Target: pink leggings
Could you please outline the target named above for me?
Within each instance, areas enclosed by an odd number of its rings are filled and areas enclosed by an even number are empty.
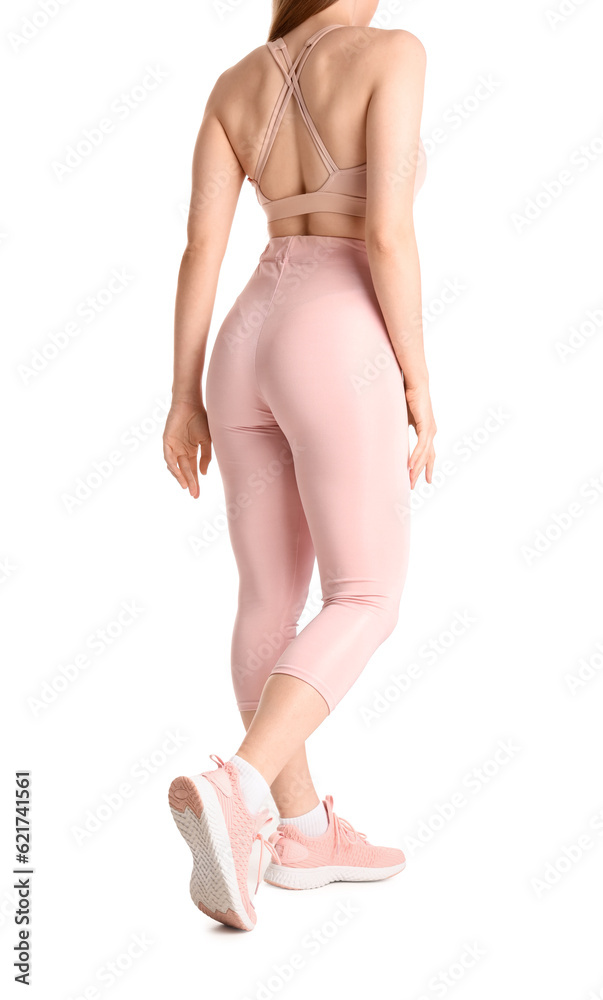
[[[213,349],[207,375],[206,402],[210,431],[225,491],[230,537],[240,578],[238,609],[232,639],[232,677],[239,710],[255,710],[268,675],[286,673],[309,683],[323,696],[331,712],[357,679],[374,651],[395,628],[407,569],[409,524],[408,424],[403,380],[373,287],[365,241],[352,238],[302,235],[270,238],[256,268],[221,325]],[[307,598],[315,556],[320,574],[323,607],[296,636],[297,624]]]

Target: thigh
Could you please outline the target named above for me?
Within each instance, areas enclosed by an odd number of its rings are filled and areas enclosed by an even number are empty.
[[[294,571],[311,573],[314,555],[295,476],[294,452],[259,389],[256,374],[256,355],[258,335],[263,323],[255,316],[258,301],[268,296],[276,279],[268,267],[262,266],[241,294],[219,330],[208,367],[206,397],[209,429],[225,492],[230,536],[236,561],[248,595],[279,595],[279,600],[286,600],[293,585]]]
[[[240,603],[269,605],[271,609],[286,608],[297,598],[301,587],[307,591],[314,561],[314,551],[297,485],[293,453],[283,433],[276,425],[270,428],[216,427],[215,418],[212,434],[215,453],[219,465],[224,488],[230,537],[241,580]]]

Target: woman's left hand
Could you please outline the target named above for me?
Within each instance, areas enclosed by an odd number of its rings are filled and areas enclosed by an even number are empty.
[[[211,440],[205,407],[201,404],[178,401],[173,403],[167,417],[163,438],[163,450],[168,469],[184,489],[188,488],[194,498],[199,497],[199,485],[197,473],[197,454],[200,446],[199,472],[205,476],[212,455]]]
[[[435,458],[435,452],[433,440],[437,431],[429,390],[425,382],[414,387],[405,386],[409,426],[414,427],[418,440],[409,461],[410,486],[413,490],[423,469],[425,469],[426,482],[431,484]]]

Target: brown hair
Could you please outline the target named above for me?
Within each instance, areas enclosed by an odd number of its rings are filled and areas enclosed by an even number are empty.
[[[326,9],[334,4],[337,0],[273,0],[273,14],[268,37],[268,41],[272,41],[294,29],[310,17]]]

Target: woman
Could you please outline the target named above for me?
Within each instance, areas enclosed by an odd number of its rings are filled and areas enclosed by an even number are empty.
[[[407,566],[410,492],[423,470],[431,483],[435,430],[423,347],[419,266],[412,217],[413,197],[424,175],[424,153],[419,136],[425,64],[424,48],[410,32],[369,28],[377,0],[275,0],[269,40],[220,76],[209,97],[194,153],[192,200],[176,301],[173,400],[163,439],[167,468],[193,497],[200,495],[197,468],[206,475],[213,441],[225,491],[230,536],[240,575],[239,603],[232,641],[232,677],[247,735],[234,755],[211,772],[175,779],[168,794],[172,813],[194,856],[191,897],[213,919],[248,930],[256,924],[253,898],[262,878],[286,888],[309,888],[340,880],[377,880],[403,870],[402,851],[376,847],[333,812],[331,796],[320,802],[308,769],[304,743],[352,686],[371,656],[395,626]],[[267,214],[269,241],[252,276],[221,325],[208,367],[205,409],[201,393],[201,377],[218,276],[239,194],[247,176]],[[296,637],[296,624],[305,604],[315,557],[320,571],[324,608]],[[260,807],[271,790],[281,821],[268,839],[271,817]],[[419,441],[408,459],[408,423],[415,427]]]

